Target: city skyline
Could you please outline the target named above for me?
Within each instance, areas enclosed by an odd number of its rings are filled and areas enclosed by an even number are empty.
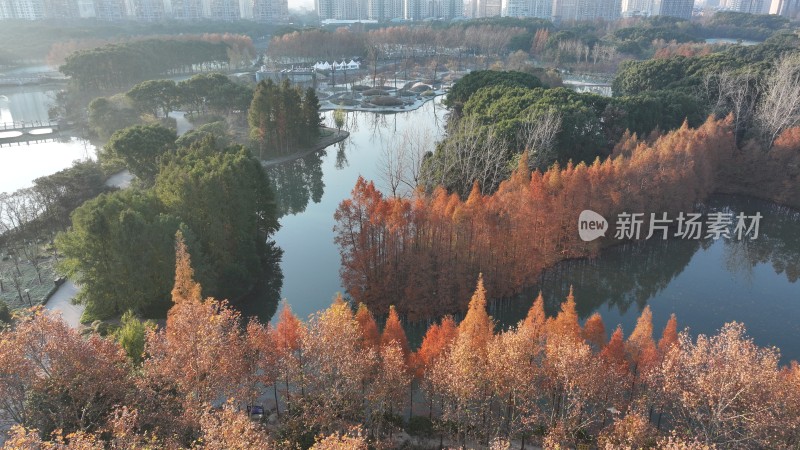
[[[31,20],[65,18],[97,18],[101,20],[126,20],[155,21],[171,18],[186,20],[211,19],[230,21],[244,19],[262,22],[279,22],[288,18],[290,9],[318,13],[321,20],[420,20],[428,18],[451,18],[458,17],[475,18],[501,16],[551,19],[555,21],[592,20],[614,20],[620,17],[664,15],[688,19],[696,8],[724,9],[755,14],[779,14],[796,18],[800,9],[800,0],[532,0],[0,0],[0,19],[24,19]]]

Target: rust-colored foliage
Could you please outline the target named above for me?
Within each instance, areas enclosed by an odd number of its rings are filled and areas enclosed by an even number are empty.
[[[388,317],[381,338],[381,347],[386,347],[392,344],[393,342],[397,344],[402,352],[404,358],[409,358],[410,350],[407,337],[403,328],[396,310],[393,306],[390,306],[389,316]]]
[[[363,344],[366,349],[375,349],[381,344],[381,337],[377,325],[373,316],[365,304],[360,303],[355,316],[362,334]]]
[[[595,313],[587,319],[584,325],[583,332],[583,338],[590,344],[591,344],[596,351],[602,350],[606,342],[606,330],[602,318],[599,313]]]
[[[188,301],[197,302],[202,301],[201,285],[194,280],[194,271],[191,265],[191,258],[187,249],[182,232],[178,231],[176,234],[176,262],[175,281],[172,293],[172,299],[174,303],[179,303]]]
[[[686,126],[663,135],[657,133],[645,139],[626,133],[609,159],[587,164],[555,165],[544,173],[521,167],[492,194],[482,195],[476,187],[466,200],[439,188],[430,193],[417,192],[413,198],[384,197],[370,181],[359,178],[350,197],[343,201],[336,212],[335,239],[341,251],[343,285],[356,301],[366,303],[375,314],[385,314],[393,304],[404,317],[414,320],[455,312],[465,312],[471,284],[480,272],[487,288],[498,298],[508,297],[535,283],[542,270],[565,258],[594,256],[600,247],[598,241],[586,243],[579,238],[576,228],[579,212],[589,208],[609,219],[624,211],[668,213],[671,218],[680,211],[690,211],[696,203],[717,190],[735,191],[735,180],[752,179],[756,175],[735,173],[768,157],[772,164],[796,162],[800,159],[786,142],[794,142],[789,130],[767,157],[764,151],[746,153],[752,162],[733,163],[735,145],[730,120],[709,120],[698,129]],[[783,184],[784,176],[765,181],[773,192],[783,192],[787,200],[797,183]],[[784,173],[791,163],[771,173]]]

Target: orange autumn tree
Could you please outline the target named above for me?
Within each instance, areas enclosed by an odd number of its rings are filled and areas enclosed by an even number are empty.
[[[121,347],[115,342],[95,334],[85,338],[58,317],[40,307],[30,309],[30,315],[21,315],[13,328],[0,330],[0,419],[34,429],[45,436],[58,429],[67,434],[77,431],[90,432],[100,429],[111,416],[116,405],[121,404],[133,391],[130,365]]]
[[[361,331],[363,342],[364,349],[376,349],[381,343],[381,337],[374,317],[367,307],[364,303],[360,303],[358,306],[355,317]]]
[[[678,343],[679,339],[677,328],[677,320],[674,312],[670,317],[662,333],[662,336],[658,343],[658,351],[661,356],[662,357]]]
[[[377,355],[375,350],[363,350],[361,332],[350,306],[343,301],[341,294],[337,296],[329,308],[314,315],[302,340],[302,372],[304,391],[300,407],[303,412],[304,425],[309,428],[318,427],[327,433],[336,431],[346,426],[352,425],[363,419],[364,383],[376,369]]]
[[[190,257],[179,234],[177,244],[175,304],[168,313],[166,327],[162,330],[149,332],[144,350],[148,357],[144,362],[140,390],[144,396],[154,396],[149,402],[153,409],[146,412],[155,427],[172,419],[164,418],[170,414],[162,409],[157,398],[167,392],[174,393],[172,398],[180,408],[180,418],[187,439],[199,430],[199,421],[205,406],[219,399],[231,399],[238,404],[246,404],[254,395],[254,362],[242,331],[240,314],[226,304],[211,298],[201,301],[199,297],[199,287],[192,278]],[[167,395],[163,401],[165,406],[171,404]]]
[[[303,365],[303,352],[302,343],[307,330],[303,323],[293,313],[288,303],[285,301],[273,334],[277,359],[277,371],[279,376],[283,381],[287,403],[291,404],[293,395],[304,395],[304,381],[302,369]]]
[[[531,340],[540,341],[544,336],[547,323],[547,319],[544,308],[544,300],[541,290],[528,312],[525,319],[521,325],[521,329],[528,333]]]
[[[606,342],[606,335],[605,326],[599,313],[595,313],[586,320],[583,329],[583,337],[593,348],[596,352],[602,350]]]
[[[486,309],[486,290],[483,284],[482,276],[479,276],[475,292],[470,301],[467,313],[458,327],[458,334],[446,356],[437,360],[432,369],[428,371],[428,383],[434,394],[439,396],[444,402],[442,417],[455,423],[457,427],[454,437],[464,442],[469,438],[482,436],[487,432],[489,424],[487,419],[490,406],[491,392],[489,374],[485,369],[488,365],[488,348],[494,333],[494,323]]]
[[[365,303],[377,314],[388,313],[389,305],[395,305],[399,313],[412,320],[465,311],[471,283],[482,272],[487,289],[497,298],[510,297],[536,281],[542,270],[566,258],[585,257],[595,255],[601,246],[598,241],[588,243],[581,241],[575,228],[580,211],[590,209],[606,217],[613,217],[624,211],[655,213],[668,212],[672,218],[679,211],[690,211],[696,203],[718,189],[735,190],[732,180],[742,179],[723,172],[721,168],[730,167],[735,146],[730,119],[710,120],[694,130],[686,125],[665,135],[654,135],[645,139],[629,134],[624,136],[611,157],[586,164],[555,165],[546,172],[531,172],[522,164],[494,193],[483,195],[475,188],[465,200],[440,188],[428,193],[418,191],[412,199],[385,198],[370,181],[359,178],[350,197],[341,203],[335,214],[335,239],[342,257],[341,273],[343,285],[356,301]]]
[[[407,337],[403,328],[396,310],[394,306],[390,306],[389,314],[380,340],[381,347],[387,347],[393,342],[398,345],[402,353],[403,357],[407,360],[410,354],[410,349]]]
[[[420,347],[413,356],[414,377],[418,380],[423,381],[425,391],[429,393],[428,397],[429,403],[429,418],[432,418],[434,397],[433,389],[427,381],[428,379],[427,375],[429,370],[433,368],[438,359],[444,356],[456,338],[458,333],[458,329],[454,319],[450,316],[445,316],[439,325],[435,323],[429,326],[424,336]]]
[[[649,306],[645,306],[639,318],[633,331],[626,342],[625,347],[632,364],[634,373],[646,373],[655,361],[657,357],[657,351],[653,336],[652,313]]]
[[[581,329],[577,312],[575,299],[572,286],[565,302],[561,303],[560,311],[556,317],[547,320],[547,330],[548,336],[567,337],[579,341],[583,340],[583,334]]]

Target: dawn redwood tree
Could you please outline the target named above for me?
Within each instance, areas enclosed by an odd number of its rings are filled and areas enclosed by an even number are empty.
[[[364,303],[360,303],[358,306],[355,317],[360,329],[362,336],[362,344],[365,349],[377,349],[381,344],[381,336],[378,330],[377,324],[372,314]]]
[[[632,333],[628,338],[625,344],[626,351],[631,362],[634,375],[634,384],[643,374],[645,375],[655,362],[657,357],[657,351],[653,336],[652,313],[649,306],[645,306]],[[636,389],[635,383],[631,389]]]
[[[679,338],[677,327],[677,319],[674,313],[672,313],[662,333],[662,337],[658,342],[657,349],[662,358],[676,345],[678,344]]]
[[[390,306],[389,314],[381,337],[381,347],[385,347],[394,342],[398,344],[404,358],[407,360],[410,354],[410,350],[407,337],[403,328],[396,310],[394,306]]]
[[[302,340],[303,362],[303,374],[305,393],[302,399],[303,416],[306,427],[317,427],[325,432],[332,432],[346,425],[356,423],[363,415],[363,380],[368,379],[368,374],[373,373],[377,358],[375,351],[364,351],[361,345],[361,333],[352,311],[339,295],[329,308],[312,317],[310,325]]]
[[[485,370],[488,365],[489,344],[493,336],[494,324],[486,309],[486,291],[483,284],[482,276],[479,276],[477,285],[464,320],[459,324],[458,334],[445,357],[438,359],[429,374],[428,380],[434,392],[442,398],[443,404],[442,418],[452,422],[455,427],[455,437],[464,445],[469,438],[485,439],[490,423],[490,401],[492,393],[489,375]]]
[[[396,422],[392,416],[400,415],[411,385],[412,377],[401,344],[396,340],[392,340],[381,346],[376,369],[376,376],[372,379],[366,395],[369,406],[370,404],[368,422],[374,429],[375,433],[379,436],[384,435],[388,430],[391,435],[392,422]]]
[[[196,432],[205,406],[221,398],[231,400],[237,405],[246,404],[253,396],[255,367],[242,328],[240,315],[225,303],[211,298],[202,301],[197,297],[190,296],[184,297],[176,296],[175,304],[168,314],[166,328],[149,333],[145,349],[148,356],[143,365],[143,385],[148,387],[144,395],[165,390],[173,393],[175,401],[180,405],[181,417],[188,437]],[[178,235],[177,253],[181,259],[176,266],[176,293],[199,293],[191,277],[188,252],[182,251],[182,243]],[[159,406],[155,406],[154,417],[160,416]]]
[[[560,311],[555,318],[548,319],[548,337],[552,336],[567,337],[577,341],[583,341],[582,333],[576,309],[576,305],[572,287],[570,287],[570,291],[565,302],[561,303]]]
[[[606,342],[606,335],[605,326],[599,313],[595,313],[586,320],[583,329],[582,337],[593,347],[593,350],[597,352],[602,350]]]
[[[287,398],[287,403],[291,406],[293,390],[303,396],[305,383],[303,376],[303,339],[308,330],[297,316],[293,314],[288,303],[285,302],[274,330],[274,343],[276,347],[279,375],[283,381]]]

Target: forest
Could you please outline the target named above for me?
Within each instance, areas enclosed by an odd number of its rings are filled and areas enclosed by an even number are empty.
[[[154,79],[174,71],[180,72],[192,69],[193,65],[239,63],[242,58],[248,61],[255,53],[249,38],[242,40],[240,36],[222,35],[200,35],[202,36],[150,38],[76,50],[66,56],[59,70],[70,78],[70,82],[79,89],[95,92],[124,89],[138,82]]]
[[[571,292],[555,317],[546,318],[541,293],[523,321],[500,331],[486,311],[487,291],[480,276],[461,323],[448,316],[429,326],[420,347],[412,352],[396,311],[392,308],[381,331],[369,309],[362,303],[355,311],[338,296],[330,307],[303,322],[285,305],[276,324],[246,321],[225,302],[203,297],[181,234],[177,233],[172,305],[164,328],[127,316],[113,338],[94,334],[86,339],[59,319],[39,310],[16,317],[13,324],[0,332],[0,411],[15,424],[5,448],[101,449],[162,448],[229,449],[264,448],[366,449],[405,445],[490,446],[494,449],[522,448],[533,445],[557,449],[588,443],[607,449],[794,448],[800,441],[800,365],[780,366],[778,350],[755,346],[740,323],[728,323],[716,335],[691,338],[673,315],[658,336],[646,306],[631,334],[625,338],[621,329],[607,330],[599,313],[580,324]],[[251,420],[247,405],[267,405],[266,420]]]
[[[61,63],[67,49],[82,49],[112,43],[121,43],[126,41],[169,36],[176,38],[180,36],[212,34],[222,35],[226,34],[243,35],[255,39],[275,29],[272,25],[247,21],[227,22],[205,20],[201,21],[190,21],[139,22],[133,21],[110,23],[93,19],[69,19],[61,17],[56,20],[37,21],[17,20],[5,20],[0,32],[0,42],[5,43],[4,53],[0,52],[0,56],[4,56],[9,64],[17,64],[32,60],[47,61],[56,65]]]

